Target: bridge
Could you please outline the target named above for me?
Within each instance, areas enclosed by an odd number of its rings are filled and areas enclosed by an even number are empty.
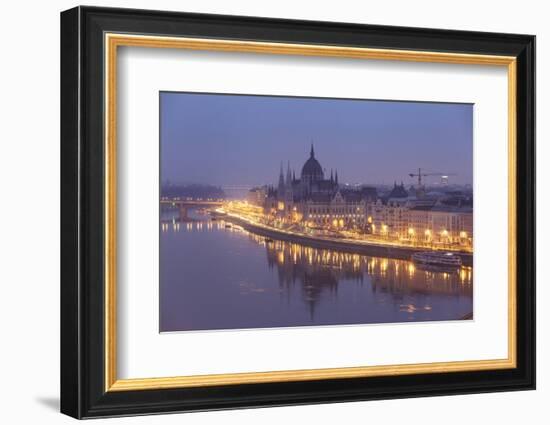
[[[163,205],[167,206],[176,207],[179,209],[179,216],[180,220],[187,218],[188,209],[192,208],[203,207],[217,207],[223,204],[224,200],[218,199],[209,199],[211,198],[203,199],[179,198],[161,198],[160,202],[161,206]]]
[[[179,206],[193,207],[210,206],[221,206],[225,200],[221,199],[206,199],[198,198],[200,199],[180,198],[161,198],[160,203],[164,205]]]

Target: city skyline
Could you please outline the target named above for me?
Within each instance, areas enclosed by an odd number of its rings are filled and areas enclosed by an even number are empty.
[[[461,104],[263,96],[161,92],[161,178],[163,182],[194,183],[217,185],[254,185],[275,184],[281,164],[286,168],[288,163],[297,174],[313,142],[317,157],[322,158],[325,173],[338,169],[341,183],[391,184],[395,181],[413,185],[416,181],[407,174],[416,172],[419,167],[425,172],[437,172],[454,175],[448,180],[453,184],[472,184],[473,126],[473,104]]]

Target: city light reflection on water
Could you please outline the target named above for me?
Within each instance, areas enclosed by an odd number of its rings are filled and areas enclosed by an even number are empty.
[[[472,318],[473,269],[468,267],[452,270],[422,269],[410,261],[375,257],[315,248],[289,242],[267,239],[220,220],[212,221],[208,217],[191,210],[186,221],[177,219],[174,213],[164,212],[160,227],[161,331],[225,329],[424,321]]]

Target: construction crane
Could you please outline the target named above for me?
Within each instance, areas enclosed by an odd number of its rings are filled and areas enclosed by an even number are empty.
[[[422,168],[418,168],[418,173],[409,173],[410,178],[411,177],[417,177],[418,179],[418,187],[422,187],[422,177],[431,176],[446,176],[457,175],[453,173],[445,173],[437,172],[423,173],[421,169]]]

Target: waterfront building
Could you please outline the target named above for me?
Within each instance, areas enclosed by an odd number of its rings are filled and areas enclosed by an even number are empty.
[[[259,206],[264,206],[267,196],[267,188],[266,186],[262,186],[260,187],[255,187],[249,190],[247,194],[247,202],[252,205]]]
[[[471,249],[473,245],[473,214],[471,198],[456,195],[435,197],[423,194],[420,198],[415,190],[413,196],[405,189],[403,184],[399,185],[395,184],[388,196],[379,198],[370,208],[371,234],[386,239],[422,245],[439,246],[460,246]]]
[[[371,233],[382,236],[389,239],[397,239],[407,230],[408,221],[406,213],[410,206],[411,199],[403,184],[399,185],[394,182],[394,187],[388,195],[384,197],[379,197],[371,206],[368,220],[371,224],[370,229]]]
[[[416,241],[438,245],[458,245],[471,248],[473,245],[473,219],[472,208],[467,206],[459,207],[439,205],[430,208],[420,207],[411,208],[407,213],[409,222],[406,238]]]
[[[300,178],[296,178],[295,172],[291,171],[289,163],[285,175],[281,164],[277,188],[272,187],[268,188],[264,209],[265,214],[269,221],[277,221],[288,224],[293,223],[300,223],[311,228],[338,229],[352,229],[364,232],[367,226],[367,205],[377,199],[376,189],[371,187],[349,188],[342,188],[339,183],[337,170],[331,170],[329,179],[325,177],[325,173],[320,163],[315,157],[314,148],[312,144],[309,157],[301,169]]]

